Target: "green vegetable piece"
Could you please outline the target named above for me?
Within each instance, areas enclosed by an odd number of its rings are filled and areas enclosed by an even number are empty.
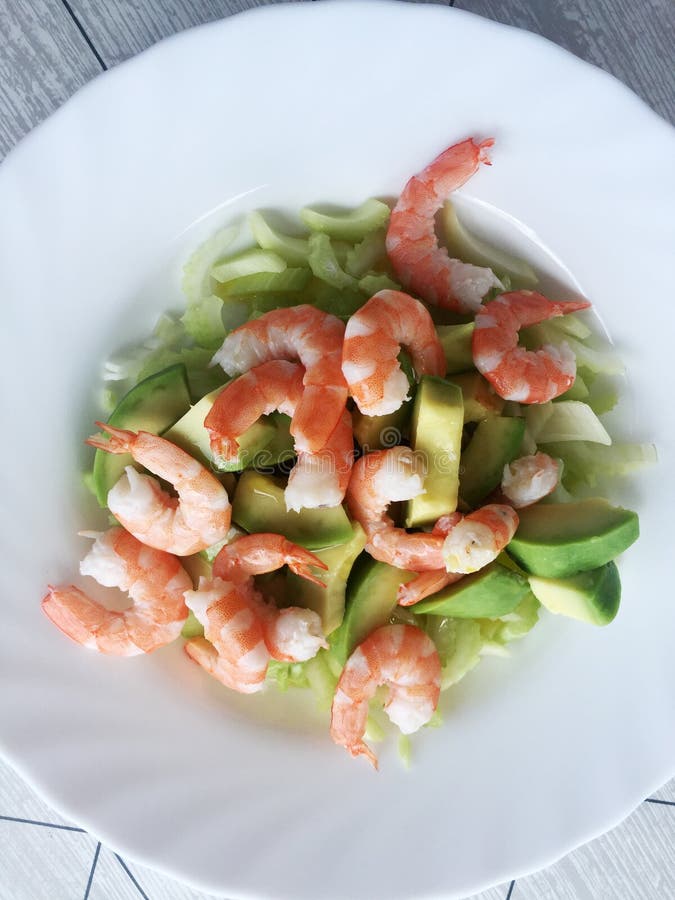
[[[514,537],[507,547],[507,552],[527,573],[548,578],[564,578],[599,567],[612,560],[629,547],[639,537],[639,520],[635,512],[612,505],[602,498],[590,498],[574,502],[541,504],[519,510],[519,525]]]
[[[382,268],[382,263],[387,259],[385,241],[387,231],[379,230],[370,233],[359,243],[348,251],[345,262],[345,271],[356,278],[361,278],[369,272]]]
[[[299,512],[287,511],[284,496],[284,482],[280,479],[248,468],[240,477],[234,495],[232,507],[232,520],[248,532],[270,532],[284,535],[288,540],[314,551],[336,546],[350,540],[353,535],[352,526],[342,506],[328,508],[304,509]]]
[[[555,398],[553,402],[563,402],[568,400],[583,401],[589,397],[589,389],[582,377],[577,373],[574,381],[571,387],[559,397]],[[593,411],[598,414],[597,410]]]
[[[179,363],[164,369],[136,384],[121,400],[108,420],[108,424],[115,427],[135,431],[141,430],[155,434],[162,434],[176,422],[190,407],[190,397],[185,366]],[[113,454],[97,449],[95,454],[92,479],[97,499],[101,507],[106,507],[108,492],[120,478],[126,466],[135,464],[130,454]]]
[[[359,282],[341,268],[328,235],[316,232],[309,237],[309,249],[308,263],[315,277],[338,289],[345,289],[358,290]]]
[[[555,579],[530,576],[530,585],[533,592],[539,600],[550,612],[570,617],[595,625],[603,626],[613,621],[619,609],[621,593],[620,577],[616,564],[612,560],[601,567],[566,578]]]
[[[446,380],[433,376],[422,376],[414,400],[411,421],[411,445],[415,452],[423,456],[427,470],[424,482],[425,492],[407,502],[406,527],[418,527],[435,522],[441,516],[455,511],[457,505],[461,443],[463,423],[463,402],[460,388]]]
[[[371,297],[380,291],[387,290],[401,291],[401,286],[386,274],[370,273],[360,279],[358,283],[360,291],[368,297]]]
[[[464,423],[481,421],[489,417],[500,414],[504,408],[505,402],[494,390],[489,382],[477,371],[454,375],[450,380],[460,388],[462,392],[464,409]]]
[[[181,636],[187,640],[197,637],[204,637],[204,628],[190,609],[190,611],[181,631]]]
[[[199,346],[212,348],[221,344],[226,334],[223,318],[223,299],[214,295],[210,295],[196,302],[188,304],[185,311],[180,320],[186,332]]]
[[[446,200],[442,212],[442,219],[445,242],[450,256],[472,264],[491,268],[496,274],[509,276],[514,287],[533,289],[538,283],[537,275],[527,263],[491,245],[472,234],[459,222],[453,204]]]
[[[350,211],[332,214],[323,213],[307,206],[300,211],[300,218],[312,231],[321,233],[348,241],[360,241],[370,232],[383,227],[388,221],[390,214],[389,206],[373,198],[367,200],[360,206]]]
[[[474,329],[474,321],[468,323],[453,325],[438,325],[436,329],[446,358],[447,375],[465,372],[474,368],[472,349],[472,337]]]
[[[464,577],[414,606],[414,612],[458,618],[495,618],[512,612],[522,601],[530,590],[527,578],[495,561],[478,572]]]
[[[238,226],[227,226],[220,229],[197,248],[185,265],[183,272],[182,289],[189,303],[196,303],[212,293],[211,267],[218,262],[237,237],[239,232]]]
[[[571,490],[583,483],[593,487],[597,484],[599,478],[612,478],[625,477],[646,466],[654,464],[657,460],[657,453],[654,444],[626,443],[616,443],[609,446],[578,441],[569,441],[562,443],[549,443],[541,448],[551,455],[562,459],[564,465],[563,472],[563,481]]]
[[[260,211],[255,211],[249,214],[248,221],[254,238],[262,249],[274,252],[292,266],[308,266],[309,243],[308,238],[288,235],[272,227]]]
[[[525,410],[525,419],[529,433],[537,444],[575,440],[581,440],[608,445],[612,443],[611,437],[589,405],[581,401],[568,400],[555,403],[551,402],[527,406]]]
[[[525,431],[525,422],[523,418],[494,416],[480,421],[461,459],[461,472],[459,482],[459,493],[464,502],[472,508],[477,507],[484,498],[501,483],[504,466],[516,458],[519,452]]]
[[[224,283],[248,276],[264,273],[282,273],[287,267],[287,263],[282,257],[271,251],[254,248],[243,251],[224,260],[213,266],[211,273],[213,278],[220,283]]]
[[[235,297],[244,297],[254,294],[270,292],[282,293],[302,291],[306,288],[311,278],[311,272],[304,268],[293,268],[289,267],[278,273],[261,272],[240,277],[224,283],[217,283],[214,287],[214,293],[224,299]]]
[[[365,304],[367,299],[363,294],[350,288],[338,289],[316,278],[316,284],[309,289],[307,301],[318,308],[346,320]]]
[[[316,574],[323,580],[325,587],[319,586],[289,571],[287,575],[287,593],[292,599],[293,605],[311,609],[318,613],[321,617],[324,632],[327,636],[340,626],[344,616],[347,581],[354,562],[364,549],[366,542],[366,534],[358,523],[353,523],[353,536],[349,541],[335,547],[317,551],[316,555],[329,567],[325,572],[317,570]]]
[[[331,653],[343,664],[352,652],[372,631],[388,622],[397,605],[397,594],[399,586],[415,578],[415,573],[395,568],[383,562],[376,561],[365,553],[356,563],[348,583],[346,607],[342,624],[330,637]]]

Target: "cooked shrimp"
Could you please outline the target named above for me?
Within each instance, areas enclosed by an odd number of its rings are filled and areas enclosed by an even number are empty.
[[[306,304],[271,311],[254,320],[247,322],[227,336],[222,346],[212,359],[230,375],[238,375],[269,360],[299,360],[305,368],[303,382],[305,389],[293,416],[291,430],[297,451],[314,452],[323,448],[340,420],[347,400],[347,388],[341,369],[341,357],[345,325],[339,318]]]
[[[411,499],[424,491],[423,485],[425,472],[423,461],[409,447],[397,446],[386,450],[375,451],[360,458],[354,465],[346,496],[346,500],[351,514],[361,525],[366,533],[367,539],[366,549],[374,558],[399,568],[420,572],[444,568],[443,549],[444,538],[442,534],[420,532],[410,533],[395,526],[393,520],[385,513],[389,504],[395,501]]]
[[[352,395],[360,411],[367,415],[383,415],[396,411],[408,397],[409,384],[397,358],[402,346],[409,352],[417,375],[445,375],[446,367],[444,352],[429,312],[419,301],[402,292],[391,290],[382,290],[369,299],[366,304],[350,317],[346,327],[342,358],[342,370]]]
[[[532,455],[521,457],[504,467],[501,485],[501,491],[509,504],[518,509],[534,504],[552,492],[557,486],[559,474],[559,467],[558,462],[547,454],[542,452]]]
[[[476,144],[472,138],[449,147],[419,174],[412,177],[405,186],[391,215],[386,241],[387,253],[401,282],[427,302],[463,313],[474,312],[489,289],[502,286],[491,269],[468,264],[450,258],[446,249],[439,246],[435,231],[435,215],[451,192],[461,187],[478,169],[481,163],[489,165],[488,149],[495,143],[491,138]]]
[[[312,573],[312,567],[326,569],[325,564],[310,552],[291,543],[280,535],[260,533],[243,537],[223,547],[214,561],[212,580],[201,579],[198,590],[185,592],[185,601],[205,630],[205,636],[213,647],[199,639],[188,641],[185,649],[189,656],[225,685],[242,693],[256,692],[262,689],[270,658],[288,661],[303,661],[314,657],[320,648],[327,647],[319,616],[314,611],[295,607],[280,610],[268,603],[254,587],[254,575],[270,572],[284,565],[303,577],[323,586],[323,582]]]
[[[91,436],[85,443],[113,454],[130,453],[135,461],[174,486],[179,498],[171,496],[163,490],[156,478],[138,472],[130,465],[111,489],[107,498],[109,509],[125,528],[144,544],[180,556],[186,556],[200,551],[224,539],[230,527],[231,509],[227,492],[215,476],[185,451],[160,436],[141,431],[137,433],[97,422],[98,426],[110,437]]]
[[[590,307],[588,301],[553,301],[534,291],[517,291],[501,295],[488,303],[477,312],[472,342],[473,359],[476,367],[487,379],[501,398],[526,403],[544,403],[563,393],[571,387],[576,375],[576,358],[568,344],[563,342],[559,346],[545,345],[537,351],[530,351],[518,345],[518,333],[521,328]]]
[[[511,506],[499,504],[488,504],[463,517],[461,521],[452,528],[445,539],[442,551],[446,569],[450,572],[466,574],[476,572],[493,561],[513,537],[520,521],[517,514]]]
[[[95,543],[80,564],[81,574],[93,577],[102,585],[127,591],[133,604],[122,612],[108,609],[74,586],[49,587],[49,592],[42,602],[43,611],[59,629],[73,640],[89,648],[111,655],[130,656],[152,651],[178,638],[188,613],[182,594],[192,586],[192,581],[175,556],[145,546],[123,528],[115,527],[96,536]]]
[[[212,451],[216,460],[227,463],[236,462],[239,453],[238,438],[262,416],[277,410],[293,417],[306,389],[302,386],[305,370],[300,364],[279,360],[272,360],[254,368],[229,383],[218,396],[203,425],[209,430]],[[353,437],[350,414],[345,408],[338,423],[322,449],[314,453],[299,451],[297,462],[291,471],[285,494],[287,508],[295,510],[325,506],[337,506],[342,502],[350,476],[354,453]]]
[[[441,667],[438,652],[432,640],[418,627],[405,624],[381,626],[355,649],[347,661],[338,681],[331,712],[331,736],[336,743],[345,747],[352,756],[365,755],[377,769],[377,757],[362,739],[366,728],[369,702],[380,685],[389,685],[389,692],[384,707],[389,718],[405,734],[413,733],[430,720],[437,706],[440,692]]]
[[[446,586],[464,577],[461,573],[449,572],[444,568],[439,570],[422,572],[413,579],[400,585],[397,593],[399,606],[410,606],[439,591]],[[437,521],[431,533],[437,535],[447,536],[453,527],[464,518],[461,513],[457,512],[444,516]]]

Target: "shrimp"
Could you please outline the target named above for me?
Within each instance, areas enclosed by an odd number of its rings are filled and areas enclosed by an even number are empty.
[[[422,459],[408,447],[398,446],[385,450],[375,451],[360,458],[354,465],[346,496],[347,505],[352,516],[362,525],[367,537],[366,550],[376,559],[397,567],[419,572],[444,568],[443,550],[444,538],[443,534],[422,532],[410,533],[396,527],[385,511],[391,502],[410,499],[425,491],[423,486],[425,471]]]
[[[213,579],[201,579],[198,590],[185,592],[185,601],[205,630],[205,639],[191,639],[184,648],[189,656],[229,688],[244,693],[253,693],[262,689],[270,658],[287,661],[303,661],[314,657],[320,648],[327,648],[319,616],[313,610],[291,607],[280,610],[268,603],[254,587],[254,575],[273,571],[283,565],[305,578],[323,586],[323,582],[311,572],[312,567],[326,569],[326,565],[313,554],[293,544],[280,535],[260,533],[243,537],[223,547],[213,562]]]
[[[402,345],[409,351],[417,374],[444,375],[446,370],[445,355],[429,312],[419,301],[402,292],[391,290],[382,290],[369,299],[349,320],[346,327],[342,358],[342,370],[352,395],[360,411],[367,415],[383,415],[396,411],[408,397],[409,387],[408,379],[401,368],[397,357]]]
[[[182,594],[193,586],[191,578],[174,555],[146,546],[123,528],[116,527],[96,536],[95,543],[80,564],[80,573],[93,577],[102,585],[128,591],[133,605],[122,611],[109,610],[73,585],[60,587],[49,586],[49,592],[42,601],[42,608],[50,620],[64,633],[74,641],[105,654],[129,656],[150,652],[178,638],[188,613]]]
[[[306,389],[302,386],[305,370],[300,364],[279,360],[273,360],[255,367],[228,384],[218,396],[203,425],[209,430],[212,451],[216,460],[222,463],[236,463],[239,454],[238,439],[259,417],[277,410],[293,417]],[[285,494],[287,509],[315,508],[321,506],[337,506],[342,502],[350,476],[354,453],[353,436],[350,413],[345,408],[336,427],[321,450],[314,453],[299,451],[297,462],[290,474]]]
[[[156,478],[138,472],[131,466],[126,467],[125,472],[107,494],[108,507],[121,524],[145,545],[181,556],[191,555],[225,538],[230,527],[231,509],[227,491],[214,475],[185,451],[160,436],[141,431],[137,433],[95,422],[109,437],[91,436],[85,443],[113,454],[130,453],[134,460],[174,486],[179,498],[172,497],[162,489]]]
[[[464,574],[476,572],[493,561],[513,537],[520,521],[517,514],[511,506],[499,504],[488,504],[463,517],[461,521],[452,527],[445,539],[442,553],[447,571]]]
[[[559,476],[559,467],[558,462],[543,451],[535,454],[519,458],[504,467],[501,485],[501,492],[508,503],[516,509],[522,508],[533,504],[549,494],[556,488]]]
[[[483,306],[476,314],[472,345],[474,364],[503,399],[532,404],[544,403],[563,393],[571,387],[576,375],[576,357],[565,341],[558,346],[546,345],[536,351],[530,351],[518,345],[518,333],[521,328],[589,307],[589,301],[553,301],[534,291],[517,291],[503,294]]]
[[[269,360],[299,360],[305,368],[303,383],[305,389],[293,416],[291,430],[297,451],[314,452],[323,448],[341,418],[347,399],[347,387],[341,369],[341,357],[345,325],[340,319],[309,305],[305,304],[271,311],[256,319],[245,323],[227,336],[222,346],[213,357],[213,362],[220,364],[228,375],[238,375]]]
[[[449,194],[463,185],[478,169],[481,163],[490,165],[488,151],[494,142],[492,138],[476,144],[471,138],[448,148],[420,173],[412,177],[405,186],[392,213],[386,238],[386,247],[389,258],[400,281],[427,302],[462,313],[474,312],[480,306],[481,300],[491,287],[503,287],[491,269],[468,264],[450,258],[446,249],[439,246],[435,231],[435,215]]]
[[[413,579],[400,585],[397,592],[398,606],[410,606],[439,591],[449,584],[453,583],[463,577],[461,573],[449,572],[445,568],[441,569],[422,572]],[[462,513],[456,512],[451,514],[440,517],[434,526],[431,534],[446,536],[457,523],[463,519]]]
[[[364,755],[377,768],[377,757],[363,740],[367,720],[369,703],[380,685],[389,685],[389,692],[384,707],[389,718],[405,734],[413,733],[430,720],[437,707],[440,693],[441,664],[435,644],[419,627],[405,624],[395,624],[379,627],[356,648],[347,661],[338,681],[332,705],[330,733],[334,741],[347,749],[352,756]]]

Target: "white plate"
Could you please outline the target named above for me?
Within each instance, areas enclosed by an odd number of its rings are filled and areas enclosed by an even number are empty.
[[[179,36],[96,80],[21,144],[0,171],[0,294],[3,312],[2,570],[0,736],[4,753],[50,802],[117,849],[206,889],[255,898],[416,898],[460,896],[543,865],[616,823],[675,771],[675,665],[670,538],[673,503],[674,454],[671,275],[675,200],[674,132],[616,81],[542,40],[447,8],[378,3],[269,7]],[[488,659],[453,694],[442,730],[427,730],[415,743],[414,767],[406,774],[391,748],[382,752],[379,775],[329,742],[324,722],[302,718],[292,698],[239,698],[213,684],[173,646],[144,659],[115,660],[82,651],[60,636],[39,611],[46,583],[71,580],[86,543],[73,535],[93,519],[77,474],[87,457],[80,440],[91,430],[99,365],[112,348],[147,331],[162,308],[181,303],[177,283],[180,261],[199,236],[251,206],[295,208],[313,200],[351,201],[399,191],[407,177],[447,144],[470,134],[496,137],[492,169],[484,169],[466,186],[464,206],[491,231],[509,225],[509,241],[551,248],[543,267],[593,300],[628,364],[635,403],[632,434],[657,440],[661,464],[639,481],[629,499],[641,510],[642,540],[623,559],[624,604],[616,623],[604,631],[550,617],[505,660]]]

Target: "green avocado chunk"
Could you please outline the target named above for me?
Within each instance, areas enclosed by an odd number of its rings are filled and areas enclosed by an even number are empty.
[[[108,425],[136,432],[140,430],[155,434],[162,434],[174,424],[190,407],[190,397],[185,365],[181,363],[170,366],[146,378],[134,386],[120,401],[108,420]],[[113,454],[97,449],[94,460],[92,482],[99,505],[106,508],[108,493],[121,476],[126,466],[134,464],[130,454]]]
[[[285,483],[282,479],[247,468],[239,478],[232,502],[232,520],[246,531],[281,534],[294,543],[314,551],[336,546],[350,540],[353,535],[352,525],[342,505],[329,508],[304,509],[299,512],[287,511],[284,496]]]
[[[620,577],[616,564],[611,561],[602,566],[567,578],[556,579],[531,576],[529,580],[532,591],[537,598],[550,612],[567,616],[595,625],[608,625],[615,617],[619,608],[621,593]]]
[[[446,325],[437,325],[436,330],[446,358],[446,375],[454,374],[468,371],[474,368],[472,348],[472,337],[474,329],[474,321],[462,324]]]
[[[433,523],[441,516],[456,511],[457,505],[461,444],[463,421],[463,404],[461,388],[447,380],[434,376],[423,376],[420,381],[414,399],[411,421],[410,437],[413,450],[423,456],[427,470],[424,482],[424,492],[407,502],[406,527],[417,527]]]
[[[393,567],[364,554],[355,565],[348,583],[346,607],[342,624],[330,637],[331,652],[343,664],[357,645],[361,643],[373,630],[387,623],[397,604],[397,593],[400,585],[409,581],[415,577],[415,573]]]
[[[324,588],[290,571],[286,575],[286,596],[290,605],[312,609],[321,616],[324,634],[328,635],[340,626],[344,616],[347,581],[354,562],[364,549],[366,542],[366,534],[358,523],[353,523],[353,534],[351,539],[340,545],[316,552],[316,554],[328,567],[326,571],[316,573],[326,583]]]
[[[494,562],[478,572],[464,577],[414,606],[414,612],[458,618],[495,618],[512,612],[531,591],[527,579],[515,571],[496,562]]]
[[[527,573],[548,578],[563,578],[603,566],[628,548],[639,537],[639,522],[636,512],[611,505],[606,499],[590,498],[568,503],[538,504],[519,511],[519,525],[514,537],[507,547],[507,552]]]
[[[459,492],[462,500],[472,508],[477,507],[484,498],[501,483],[504,466],[518,456],[525,429],[525,419],[514,417],[491,416],[479,422],[474,434],[462,455],[459,485]]]

